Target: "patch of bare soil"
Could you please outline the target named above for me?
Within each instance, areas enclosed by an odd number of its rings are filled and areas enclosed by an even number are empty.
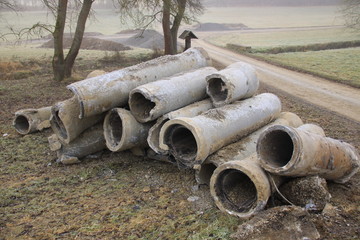
[[[81,49],[94,50],[115,51],[120,51],[131,50],[131,48],[120,43],[108,40],[100,39],[96,38],[84,37],[81,44]],[[72,43],[72,38],[65,37],[63,41],[64,47],[65,48],[70,48]],[[43,48],[53,48],[54,46],[54,40],[52,39],[47,42],[41,45],[40,47]]]
[[[65,87],[70,82],[54,83],[49,76],[37,76],[26,79],[2,81],[0,87],[0,183],[0,239],[180,239],[194,238],[199,239],[229,239],[231,234],[235,232],[238,225],[244,222],[219,211],[211,201],[208,187],[196,185],[193,171],[180,170],[174,165],[134,156],[129,152],[112,153],[108,151],[84,159],[81,164],[69,166],[58,165],[54,161],[56,155],[48,149],[47,137],[51,134],[50,130],[21,137],[11,126],[13,114],[17,109],[47,106],[70,97],[70,93]],[[360,234],[360,174],[358,173],[346,184],[327,183],[332,197],[330,201],[331,207],[322,213],[310,213],[310,219],[323,239],[357,239]],[[315,106],[298,98],[272,88],[263,84],[259,92],[272,92],[279,96],[283,104],[283,110],[296,113],[307,123],[315,123],[323,127],[327,136],[343,140],[352,144],[360,151],[360,124]],[[268,207],[272,206],[271,200]]]

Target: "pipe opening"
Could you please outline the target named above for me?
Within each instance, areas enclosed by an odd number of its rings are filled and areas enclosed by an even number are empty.
[[[275,130],[270,132],[269,132],[259,141],[258,146],[259,144],[259,149],[258,153],[261,159],[265,162],[272,167],[277,168],[285,166],[291,159],[293,154],[294,149],[294,145],[292,139],[288,133],[282,130]]]
[[[234,169],[227,169],[219,174],[215,184],[216,193],[224,207],[229,210],[234,211],[240,213],[244,212],[248,212],[256,204],[257,198],[257,190],[252,180],[244,173],[238,170]]]
[[[54,122],[54,126],[56,129],[61,138],[66,139],[68,138],[67,130],[66,130],[65,126],[62,121],[60,117],[59,116],[59,110],[55,111],[53,113]]]
[[[111,143],[113,146],[117,146],[120,142],[122,138],[122,133],[123,133],[122,129],[123,127],[122,120],[119,115],[116,111],[112,111],[110,114],[109,119],[109,127],[110,125],[109,131],[109,135]]]
[[[21,115],[20,115],[16,117],[14,122],[14,126],[18,132],[23,133],[28,133],[30,130],[30,124],[28,120],[25,116]]]
[[[167,144],[175,158],[181,160],[190,161],[195,159],[197,152],[197,144],[196,140],[194,136],[190,130],[181,125],[175,125],[167,135],[166,140],[167,138]]]
[[[213,173],[217,167],[216,165],[212,163],[207,163],[209,164],[202,164],[201,167],[200,171],[198,173],[198,177],[201,183],[204,184],[210,185],[210,180]]]
[[[136,92],[134,93],[133,93],[130,99],[130,103],[131,111],[134,116],[136,116],[141,119],[145,119],[150,117],[150,112],[156,105],[156,104],[145,97],[140,93]]]
[[[211,78],[208,82],[208,90],[209,94],[213,100],[217,102],[220,101],[225,101],[227,97],[228,94],[228,90],[224,81],[220,78]]]

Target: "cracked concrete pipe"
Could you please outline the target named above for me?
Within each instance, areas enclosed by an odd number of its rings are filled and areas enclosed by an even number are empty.
[[[207,82],[207,86],[206,90],[208,94],[212,100],[215,107],[220,107],[233,102],[237,100],[248,98],[255,94],[259,86],[259,81],[256,74],[255,68],[249,64],[242,62],[237,62],[230,65],[226,68],[218,72],[212,74],[206,77]]]
[[[318,175],[328,180],[332,180],[336,182],[343,183],[347,181],[359,170],[360,160],[359,154],[353,146],[347,143],[304,130],[300,128],[296,128],[280,125],[276,125],[269,128],[260,135],[257,145],[257,152],[259,156],[261,166],[266,170],[274,174],[295,177],[299,176]]]
[[[161,117],[156,121],[155,125],[150,128],[147,140],[149,145],[153,151],[159,154],[163,155],[167,155],[169,150],[166,144],[162,142],[160,142],[160,131],[163,125],[168,121],[175,118],[180,117],[193,117],[205,112],[213,107],[212,103],[210,99],[204,99],[206,100],[199,101],[179,109],[166,114]]]
[[[68,144],[79,136],[83,131],[99,122],[104,118],[104,114],[95,115],[81,119],[78,118],[79,112],[79,104],[75,96],[65,101],[56,103],[52,108],[52,116],[50,120],[51,126],[55,134],[57,134],[60,140],[61,141]]]
[[[169,148],[171,154],[175,157],[178,162],[179,166],[183,165],[187,167],[193,167],[197,164],[201,164],[209,155],[224,146],[236,141],[260,128],[278,117],[281,110],[281,103],[278,97],[270,93],[263,93],[252,98],[218,108],[209,110],[202,114],[191,118],[181,117],[170,120],[164,124],[159,135],[164,137],[159,142],[164,142]]]
[[[234,143],[228,145],[222,148],[218,151],[212,154],[206,159],[204,163],[200,165],[195,167],[195,178],[198,184],[205,184],[209,185],[211,176],[216,168],[217,167],[226,162],[245,159],[250,156],[256,152],[256,144],[259,137],[261,133],[271,126],[276,124],[280,124],[294,127],[298,127],[304,124],[302,121],[296,114],[289,112],[282,112],[276,120],[261,128],[247,136]]]
[[[210,191],[215,203],[220,210],[226,213],[242,218],[248,218],[265,208],[267,202],[273,191],[272,187],[272,183],[269,178],[268,175],[259,165],[256,153],[245,159],[241,160],[226,162],[215,169],[210,181]],[[281,177],[273,176],[274,184],[279,185],[283,181]]]
[[[45,129],[50,127],[51,107],[42,107],[44,108],[34,109],[23,109],[16,112],[15,113],[15,117],[13,121],[13,125],[18,133],[24,135]]]
[[[206,76],[218,70],[212,67],[205,67],[173,76],[168,78],[142,85],[132,90],[129,97],[129,106],[132,113],[139,122],[146,122],[154,120],[167,113],[203,99],[207,98],[206,89]]]
[[[130,91],[135,88],[141,85],[174,75],[174,74],[191,70],[211,65],[211,61],[206,51],[201,48],[192,48],[180,54],[164,56],[142,63],[112,72],[96,77],[73,83],[66,87],[71,90],[79,100],[79,106],[80,110],[79,117],[82,118],[98,114],[116,107],[121,107],[127,104]]]
[[[58,158],[57,162],[60,162],[64,164],[70,164],[79,163],[81,158],[85,157],[89,155],[100,151],[106,148],[105,139],[103,133],[103,123],[99,123],[91,127],[86,130],[81,134],[73,141],[69,144],[61,143],[57,135],[54,134],[48,138],[49,143],[51,151],[57,151]]]
[[[129,149],[136,147],[147,147],[147,140],[148,132],[150,128],[154,123],[153,122],[145,123],[139,123],[134,117],[131,112],[125,109],[119,108],[115,108],[110,110],[106,116],[104,122],[104,134],[106,142],[108,149],[114,152],[121,151]]]

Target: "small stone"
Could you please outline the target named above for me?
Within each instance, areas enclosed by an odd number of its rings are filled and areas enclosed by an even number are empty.
[[[144,187],[143,190],[144,193],[150,192],[151,191],[150,187]]]
[[[195,192],[199,190],[199,185],[195,185],[191,187],[191,189],[194,193]]]
[[[200,200],[200,197],[196,196],[191,196],[187,198],[187,201],[192,202],[194,202]]]

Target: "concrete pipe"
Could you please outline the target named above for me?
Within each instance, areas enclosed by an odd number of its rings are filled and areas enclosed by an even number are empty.
[[[142,85],[132,90],[129,97],[129,106],[132,113],[139,122],[148,122],[154,120],[167,113],[203,99],[207,98],[206,89],[206,82],[205,80],[206,76],[216,71],[216,69],[212,67],[203,68],[184,73],[161,80]]]
[[[114,152],[121,151],[129,149],[136,147],[143,147],[147,146],[147,140],[148,132],[150,128],[153,124],[153,122],[143,124],[138,122],[131,113],[131,112],[125,109],[119,108],[115,108],[110,110],[106,116],[104,122],[104,134],[106,142],[108,149]]]
[[[211,65],[211,61],[206,51],[200,48],[193,48],[177,55],[171,55],[165,56],[119,70],[115,71],[96,77],[73,83],[67,86],[75,95],[78,98],[80,111],[79,117],[82,118],[98,114],[116,107],[120,107],[126,105],[128,101],[130,91],[135,88],[141,85],[174,75],[174,74]]]
[[[102,123],[99,123],[94,126],[89,128],[79,135],[75,140],[68,144],[65,144],[60,142],[57,135],[55,134],[49,137],[49,143],[51,151],[57,151],[58,158],[57,162],[60,162],[64,164],[70,164],[79,163],[81,158],[85,157],[89,155],[100,151],[106,148],[105,139],[103,133],[103,127]]]
[[[79,104],[75,96],[70,99],[57,103],[53,106],[51,110],[52,112],[52,116],[50,120],[51,126],[55,134],[57,134],[60,140],[61,141],[68,144],[79,136],[83,131],[99,122],[104,118],[104,114],[95,115],[90,117],[88,117],[81,119],[78,118],[79,112]]]
[[[15,117],[13,121],[13,125],[18,133],[19,133],[23,135],[31,133],[45,129],[50,127],[51,107],[42,107],[44,108],[34,109],[23,109],[16,112],[15,113]]]
[[[160,142],[160,131],[163,125],[168,121],[175,118],[180,117],[193,117],[205,112],[213,107],[212,103],[210,99],[204,99],[206,100],[199,101],[179,109],[166,114],[159,118],[158,119],[154,126],[150,128],[147,140],[150,147],[154,151],[158,154],[167,155],[169,150],[167,144]]]
[[[170,120],[163,125],[159,136],[164,136],[159,142],[164,142],[168,145],[170,152],[176,159],[180,166],[193,167],[197,164],[201,164],[209,155],[224,146],[236,141],[260,128],[278,117],[281,110],[281,103],[278,97],[273,94],[265,93],[242,101],[216,109],[211,109],[201,115],[191,118],[181,117]]]
[[[210,181],[210,192],[217,206],[220,210],[229,214],[237,216],[241,218],[248,218],[265,208],[267,202],[273,191],[271,183],[267,173],[261,168],[258,162],[257,155],[254,154],[243,160],[226,162],[215,169]],[[275,177],[273,182],[277,185],[280,185],[281,179]]]
[[[248,98],[254,95],[259,87],[259,81],[256,75],[255,68],[248,64],[243,62],[237,62],[230,65],[226,68],[218,72],[212,74],[206,77],[207,82],[207,86],[206,90],[208,94],[212,100],[215,107],[220,107],[233,102],[237,100]]]
[[[226,162],[245,159],[250,156],[256,152],[256,144],[259,137],[261,133],[271,126],[276,124],[280,124],[294,127],[298,127],[303,124],[302,120],[295,114],[290,112],[282,112],[279,117],[274,121],[245,137],[234,143],[228,145],[222,148],[218,151],[212,154],[200,165],[195,167],[195,178],[198,184],[205,184],[209,185],[210,181],[210,177],[212,176],[213,172],[217,167]]]
[[[257,152],[259,156],[261,165],[264,169],[272,173],[279,175],[296,177],[300,176],[317,175],[326,179],[342,183],[347,181],[358,171],[360,163],[360,158],[358,153],[354,147],[347,143],[320,135],[317,133],[312,133],[308,131],[280,125],[276,125],[269,128],[260,135],[257,145]]]

